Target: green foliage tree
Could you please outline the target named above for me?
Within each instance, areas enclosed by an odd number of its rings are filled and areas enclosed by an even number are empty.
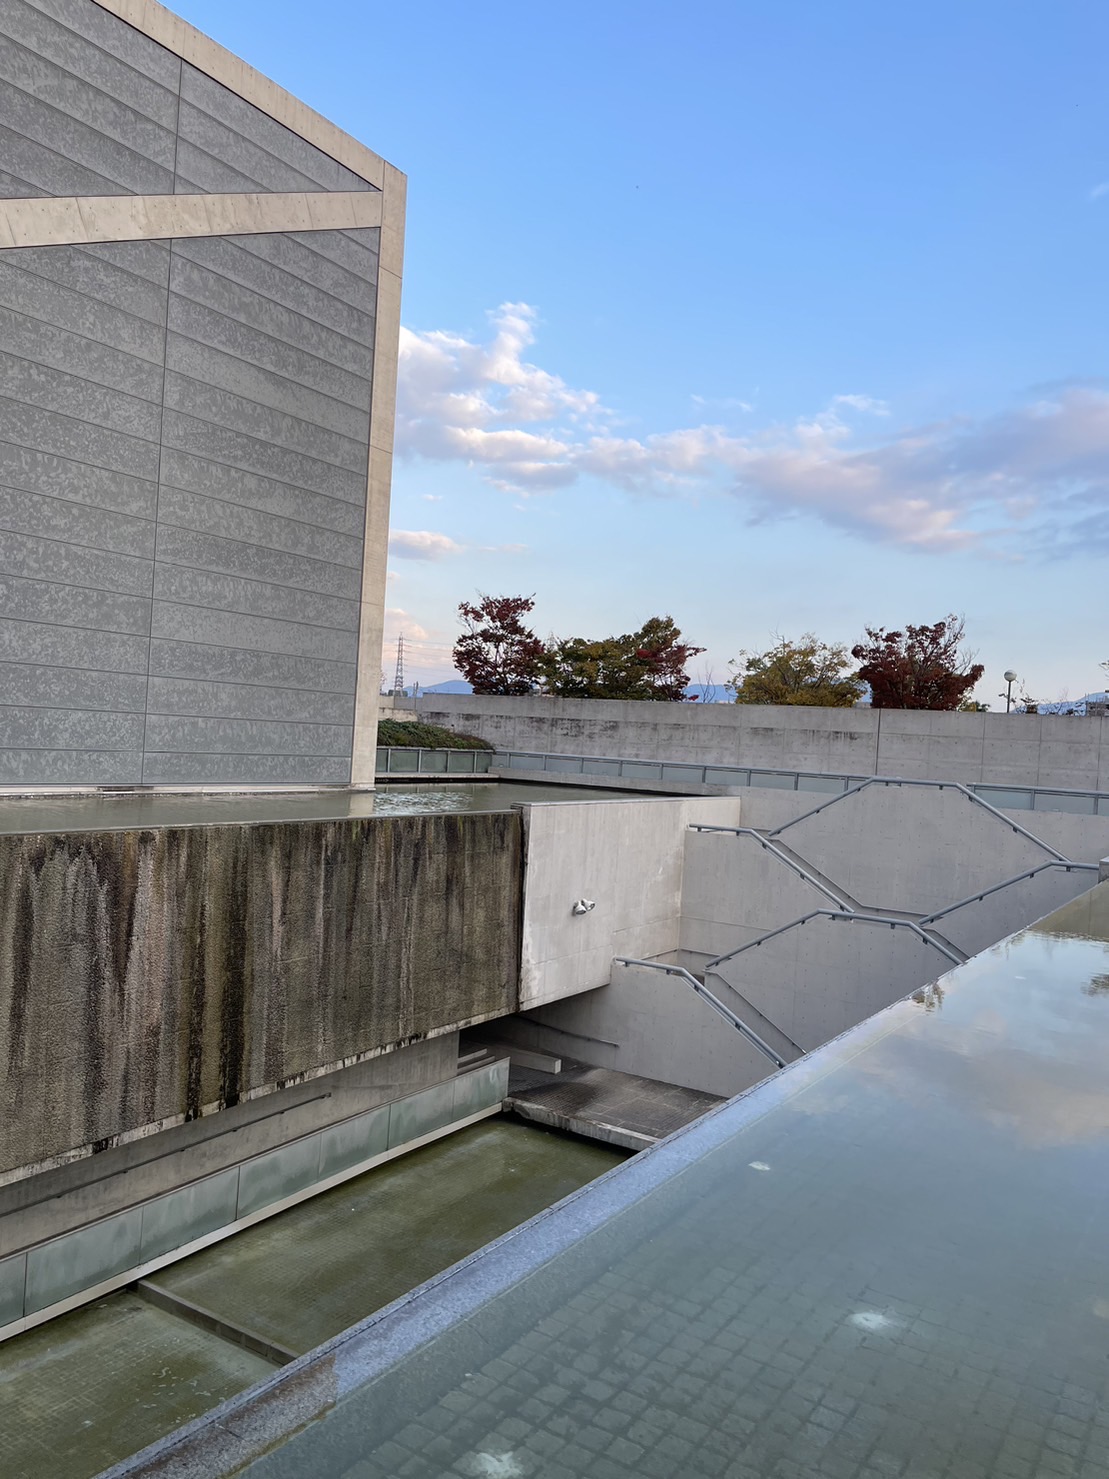
[[[636,632],[594,640],[577,637],[558,640],[551,638],[540,662],[545,690],[552,695],[562,697],[682,701],[690,680],[685,664],[705,649],[681,641],[681,632],[670,616],[652,617]]]
[[[855,704],[864,692],[864,686],[849,669],[849,657],[845,645],[823,643],[810,631],[795,641],[778,635],[773,646],[762,653],[741,652],[740,660],[730,663],[733,673],[726,686],[734,692],[735,702],[745,704],[799,705],[830,707],[849,707]]]
[[[965,634],[964,619],[951,614],[932,625],[907,625],[904,630],[887,631],[883,628],[866,628],[867,641],[852,647],[852,656],[861,662],[857,675],[870,685],[873,708],[956,710],[986,671],[959,650]]]

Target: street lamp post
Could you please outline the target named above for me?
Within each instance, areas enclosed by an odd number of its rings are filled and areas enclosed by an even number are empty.
[[[1006,713],[1010,713],[1011,703],[1011,693],[1013,682],[1017,680],[1018,675],[1014,671],[1008,670],[1004,672],[1003,677],[1007,684],[1007,691],[998,697],[1005,697],[1006,701]]]

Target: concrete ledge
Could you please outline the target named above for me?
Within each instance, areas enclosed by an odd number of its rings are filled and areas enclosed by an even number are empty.
[[[509,1065],[506,1058],[347,1119],[186,1186],[0,1260],[0,1342],[145,1277],[163,1267],[401,1155],[499,1112],[507,1094]]]
[[[1109,857],[1099,861],[1099,882],[1109,881]]]

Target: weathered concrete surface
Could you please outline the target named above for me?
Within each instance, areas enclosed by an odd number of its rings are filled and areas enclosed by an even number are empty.
[[[513,812],[0,837],[0,1031],[7,1053],[0,1067],[0,1175],[7,1179],[235,1104],[256,1093],[516,1008],[520,932],[521,822]]]
[[[716,704],[712,705],[516,697],[504,698],[433,694],[415,700],[420,719],[475,734],[503,749],[745,766],[865,776],[874,774],[1007,785],[1109,790],[1109,719],[1045,716]]]
[[[681,1128],[720,1103],[720,1096],[688,1089],[680,1085],[577,1062],[568,1062],[559,1074],[513,1069],[507,1107],[523,1118],[608,1144],[638,1151]]]

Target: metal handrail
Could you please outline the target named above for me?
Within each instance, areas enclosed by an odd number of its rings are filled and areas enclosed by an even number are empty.
[[[785,1068],[788,1064],[768,1044],[710,991],[705,984],[683,968],[652,961],[615,956],[614,963],[626,966],[637,966],[662,972],[667,975],[680,977],[725,1020],[759,1051],[779,1068]]]
[[[829,807],[874,785],[897,786],[917,786],[942,790],[947,789],[957,791],[977,805],[982,807],[1004,824],[1053,856],[1057,861],[1068,862],[1064,855],[1018,824],[998,809],[961,783],[921,779],[909,779],[886,777],[869,777],[858,784],[767,833],[768,837],[776,837],[786,830],[820,813]]]
[[[757,948],[767,941],[817,917],[825,917],[878,925],[885,925],[891,928],[906,928],[917,935],[922,942],[937,950],[955,965],[965,963],[955,951],[931,936],[915,921],[890,918],[886,916],[860,911],[817,909],[795,919],[750,941],[730,952],[707,961],[704,967],[706,973],[750,949]]]
[[[806,882],[815,888],[836,904],[842,912],[852,913],[857,912],[853,903],[844,895],[838,892],[776,846],[767,835],[753,828],[718,826],[691,822],[688,829],[698,832],[715,832],[754,837],[761,847],[787,866]]]
[[[921,926],[927,925],[969,904],[977,902],[1014,884],[1034,877],[1043,871],[1061,868],[1065,871],[1099,871],[1099,864],[1052,860],[1012,876],[990,887],[974,893],[929,915],[923,916],[918,921]]]

